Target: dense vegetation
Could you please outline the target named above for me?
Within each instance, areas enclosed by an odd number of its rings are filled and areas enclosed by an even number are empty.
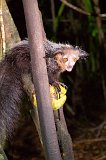
[[[40,6],[42,13],[46,32],[48,38],[57,41],[69,43],[80,46],[89,54],[88,58],[84,61],[79,61],[74,69],[71,73],[63,73],[62,79],[68,87],[67,98],[68,96],[67,102],[64,109],[69,130],[76,144],[74,149],[76,158],[83,160],[84,159],[91,159],[95,160],[99,159],[106,159],[106,150],[105,141],[92,141],[94,139],[100,137],[106,137],[105,123],[106,125],[106,63],[105,65],[106,59],[106,13],[103,18],[103,15],[106,11],[106,2],[102,0],[103,1],[95,0],[71,0],[67,1],[69,2],[68,6],[64,4],[66,1],[64,0],[60,0],[64,2],[63,4],[60,1],[52,0],[50,2],[46,1],[41,1]],[[77,7],[77,11],[72,8],[73,6],[70,7],[69,4],[72,4]],[[78,8],[79,8],[86,12],[85,14],[81,12]],[[91,141],[89,140],[84,142],[82,141],[87,138],[88,139],[92,139]],[[77,140],[81,142],[77,144]],[[91,131],[90,128],[94,128]]]
[[[66,73],[62,76],[69,89],[68,92],[68,97],[67,104],[71,105],[72,109],[77,113],[83,114],[86,117],[91,117],[91,112],[95,118],[95,112],[101,112],[106,109],[105,102],[106,104],[106,73],[105,71],[106,67],[105,63],[106,57],[106,42],[105,38],[106,14],[103,18],[101,14],[105,12],[105,1],[101,1],[93,0],[92,1],[86,0],[72,1],[74,0],[67,1],[76,6],[86,12],[86,14],[76,11],[69,7],[59,1],[53,1],[47,2],[46,0],[40,2],[40,5],[42,12],[46,33],[48,38],[57,41],[69,43],[80,46],[87,52],[90,53],[88,57],[85,61],[81,61],[77,63],[76,67],[70,75],[70,73]],[[70,92],[71,89],[71,94]],[[71,96],[71,101],[70,99]]]

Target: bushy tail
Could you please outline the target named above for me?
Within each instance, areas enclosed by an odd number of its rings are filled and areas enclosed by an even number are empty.
[[[20,108],[19,108],[21,100],[22,94],[23,94],[21,81],[20,78],[18,71],[14,67],[10,67],[8,64],[2,63],[0,65],[0,143],[3,143],[1,142],[4,135],[11,135],[12,131],[13,131],[13,127],[15,124],[18,118],[20,112]]]

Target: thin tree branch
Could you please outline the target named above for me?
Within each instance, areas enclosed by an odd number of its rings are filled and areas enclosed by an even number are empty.
[[[56,19],[55,12],[55,5],[54,0],[50,0],[51,4],[51,12],[52,16],[53,28],[53,32],[56,33],[55,22],[55,17]]]
[[[73,5],[65,0],[60,0],[60,1],[70,8],[78,12],[86,15],[89,16],[92,14],[90,13],[89,13]]]
[[[68,2],[69,1],[64,0],[60,0],[60,1],[70,8],[82,14],[89,16],[93,16],[93,14],[85,11],[80,8],[77,7]],[[106,14],[98,14],[98,16],[103,18],[106,17]],[[94,14],[94,16],[95,16],[95,15]]]
[[[106,16],[105,12],[104,14],[99,14],[99,15],[101,18],[105,18]]]
[[[36,92],[36,94],[38,109],[40,124],[42,139],[44,147],[45,155],[47,160],[54,160],[59,159],[57,160],[62,160],[60,152],[57,138],[55,125],[54,120],[53,111],[52,109],[50,96],[48,78],[47,73],[46,62],[44,58],[45,56],[44,47],[43,42],[44,44],[44,40],[43,27],[42,29],[43,26],[40,14],[39,13],[38,3],[37,0],[23,0],[24,11],[25,13],[26,23],[28,34],[29,42],[30,46],[31,62],[33,79],[34,85]]]
[[[105,42],[105,38],[104,33],[102,27],[102,22],[100,17],[98,16],[97,15],[96,20],[99,33],[99,41],[101,45],[103,42]],[[95,13],[98,15],[100,15],[99,1],[100,0],[93,0],[94,4]],[[105,45],[105,47],[106,47],[106,46]]]
[[[92,159],[94,160],[106,160],[106,152],[105,152],[101,155],[97,156]]]
[[[69,160],[67,159],[74,160],[74,155],[72,146],[72,142],[70,134],[69,134],[65,120],[64,114],[63,111],[63,107],[62,107],[58,110],[54,111],[55,122],[56,124],[58,139],[60,146],[63,159],[64,160]]]
[[[88,139],[87,139],[75,142],[74,145],[74,146],[84,143],[90,144],[91,143],[97,142],[106,141],[106,137],[102,137],[102,138]]]

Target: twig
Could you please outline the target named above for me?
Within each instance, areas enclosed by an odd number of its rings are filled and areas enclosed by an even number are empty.
[[[106,14],[100,14],[100,17],[105,18],[106,16]]]
[[[95,160],[105,160],[106,158],[106,156],[103,156],[97,159]]]
[[[98,16],[96,17],[96,21],[99,33],[99,41],[101,45],[103,42],[105,42],[105,38],[104,33],[102,27],[102,22],[100,17]],[[101,15],[100,14],[100,9],[99,4],[99,0],[93,0],[95,12],[97,15]]]
[[[70,8],[82,14],[89,16],[93,16],[93,14],[85,11],[80,8],[77,7],[73,5],[65,0],[60,0],[60,1]],[[106,17],[106,14],[98,14],[98,16],[103,18]]]
[[[52,16],[53,28],[53,32],[55,33],[56,32],[55,23],[55,17],[56,19],[55,12],[55,5],[54,0],[50,0],[51,2],[51,12]]]
[[[100,124],[98,124],[100,125],[90,129],[92,131],[101,130],[104,126],[105,124],[106,126],[106,120],[104,121]]]
[[[101,131],[106,124],[106,120],[104,121],[98,126],[90,129],[91,132],[96,132],[96,137],[99,137],[101,132]]]
[[[74,142],[74,146],[78,145],[82,143],[89,143],[87,144],[97,142],[106,141],[106,137],[102,137],[104,138],[100,138],[90,139],[86,139],[79,141],[78,140],[75,144]]]
[[[90,13],[89,13],[73,5],[65,0],[59,0],[67,6],[76,11],[86,15],[89,16],[92,14]]]
[[[95,157],[94,156],[93,160],[105,160],[106,158],[106,152],[103,152],[103,154]]]

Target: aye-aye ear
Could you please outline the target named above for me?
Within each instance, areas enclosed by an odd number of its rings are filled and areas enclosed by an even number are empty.
[[[63,51],[61,50],[56,50],[58,51],[53,52],[50,54],[48,55],[47,53],[46,56],[43,58],[53,58],[57,56],[58,55],[62,55],[63,53]]]
[[[58,60],[62,59],[63,57],[63,52],[61,50],[57,50],[54,54],[54,58]]]
[[[62,50],[58,50],[52,54],[55,56],[58,54],[61,54],[62,56],[63,52]]]

